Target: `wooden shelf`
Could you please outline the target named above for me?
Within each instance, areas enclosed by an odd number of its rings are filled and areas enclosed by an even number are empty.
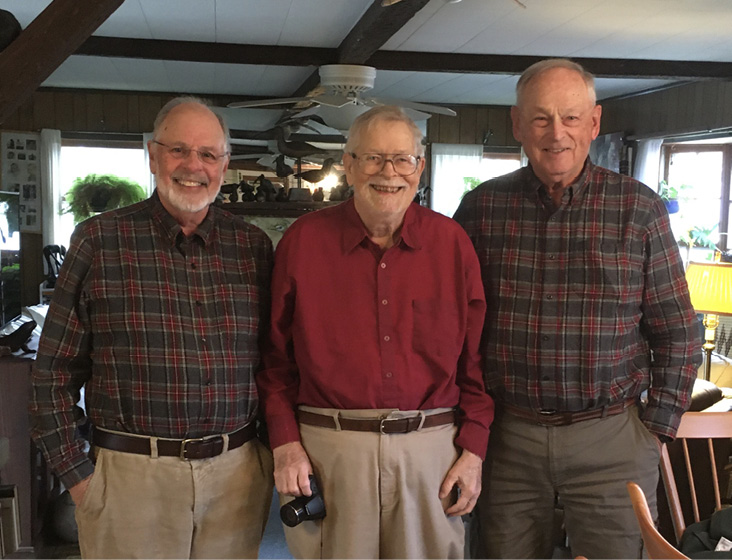
[[[335,201],[331,202],[321,202],[303,201],[301,202],[290,201],[286,202],[250,202],[216,203],[216,205],[234,214],[240,215],[261,216],[295,217],[330,206],[336,205],[340,203]]]

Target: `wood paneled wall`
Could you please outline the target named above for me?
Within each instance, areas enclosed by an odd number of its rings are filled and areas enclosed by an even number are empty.
[[[624,132],[628,134],[642,136],[668,136],[691,132],[708,131],[732,127],[732,81],[713,81],[709,80],[675,87],[625,99],[602,102],[603,110],[601,133]]]
[[[513,137],[510,116],[510,108],[503,106],[471,106],[465,105],[450,107],[458,113],[456,117],[433,115],[427,122],[427,142],[432,143],[479,144],[498,147],[519,146]]]
[[[37,131],[43,128],[53,128],[63,131],[125,133],[139,133],[150,131],[155,117],[160,108],[171,98],[172,94],[145,93],[48,91],[38,91],[17,112],[3,123],[0,128],[5,129],[25,131]]]

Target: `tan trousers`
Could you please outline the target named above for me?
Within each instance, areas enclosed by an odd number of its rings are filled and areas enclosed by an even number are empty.
[[[643,489],[654,512],[660,453],[655,438],[640,421],[636,407],[631,407],[624,413],[602,419],[587,420],[567,426],[549,427],[541,426],[505,413],[500,415],[492,425],[487,457],[483,471],[483,489],[476,508],[471,529],[471,555],[477,558],[551,558],[553,549],[555,502],[556,493],[563,508],[565,525],[573,557],[602,558],[641,558],[641,539],[638,525],[626,488],[626,481],[636,481]]]
[[[309,456],[324,497],[326,516],[323,520],[304,522],[294,528],[284,527],[289,549],[296,558],[462,558],[464,554],[464,527],[460,517],[447,518],[443,510],[456,499],[451,497],[441,501],[438,496],[440,486],[447,472],[459,455],[454,445],[456,429],[453,425],[440,426],[406,434],[382,435],[378,433],[343,431],[300,424],[302,442]],[[322,409],[302,406],[302,410],[349,417],[377,417],[388,411],[372,410],[367,411]],[[289,502],[293,497],[280,495],[281,503]]]
[[[238,448],[209,459],[187,461],[174,457],[153,457],[98,448],[96,469],[86,493],[76,512],[81,552],[83,558],[256,558],[271,502],[273,468],[271,454],[256,438]]]

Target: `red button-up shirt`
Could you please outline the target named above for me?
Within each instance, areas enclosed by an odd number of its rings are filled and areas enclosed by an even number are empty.
[[[480,336],[486,310],[477,256],[465,232],[452,220],[414,204],[407,209],[399,243],[384,252],[372,242],[351,201],[300,218],[284,235],[276,251],[272,288],[272,347],[265,357],[265,369],[257,378],[273,448],[300,438],[294,412],[297,405],[342,409],[379,409],[422,410],[446,407],[459,407],[459,433],[455,444],[484,458],[494,404],[484,390],[479,353]]]

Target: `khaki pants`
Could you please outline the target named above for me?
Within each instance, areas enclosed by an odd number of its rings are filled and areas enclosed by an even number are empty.
[[[580,555],[589,558],[640,558],[641,536],[626,487],[627,480],[637,482],[643,489],[654,512],[660,453],[655,438],[640,421],[636,407],[632,407],[619,415],[579,422],[568,426],[550,427],[540,426],[504,413],[493,423],[483,475],[483,487],[471,528],[471,553],[476,558],[551,558],[553,550],[555,499],[557,493],[564,511],[564,520],[573,557]]]
[[[83,558],[256,558],[272,498],[272,454],[255,438],[240,447],[209,459],[187,461],[174,457],[151,457],[99,448],[95,472],[82,502],[76,510],[80,547]]]
[[[455,501],[453,496],[441,501],[438,495],[443,479],[458,456],[454,443],[456,428],[452,425],[439,426],[405,434],[384,435],[370,432],[342,431],[300,424],[302,442],[309,456],[322,491],[326,509],[324,520],[304,522],[294,528],[284,527],[289,549],[296,558],[462,558],[464,553],[464,527],[460,517],[447,518],[443,508]],[[313,412],[350,417],[377,417],[388,411],[372,410],[368,411],[323,409],[300,407]],[[289,502],[293,497],[280,495],[281,503]]]

